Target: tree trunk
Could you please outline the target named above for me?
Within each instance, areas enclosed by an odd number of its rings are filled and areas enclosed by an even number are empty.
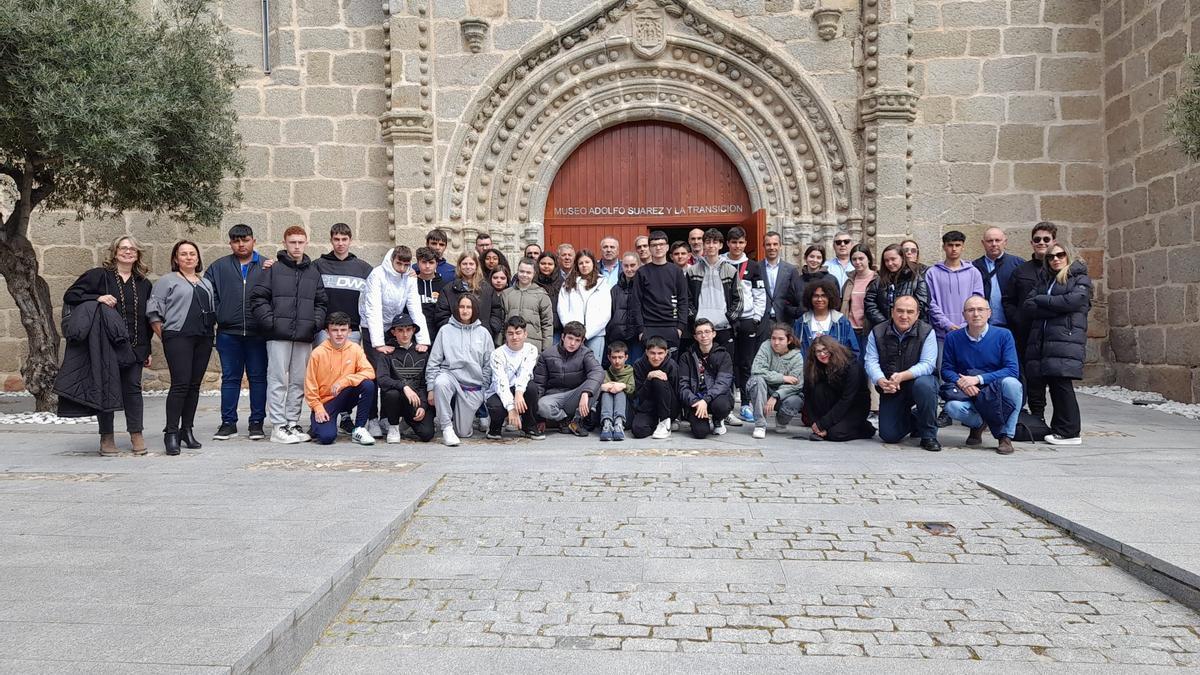
[[[53,391],[53,384],[58,371],[60,335],[53,316],[52,303],[48,284],[40,276],[36,255],[30,240],[18,234],[0,239],[0,274],[4,277],[8,290],[18,307],[21,320],[28,338],[28,354],[20,369],[26,387],[36,399],[36,411],[54,411],[57,405],[57,398]],[[15,212],[10,218],[20,218]]]

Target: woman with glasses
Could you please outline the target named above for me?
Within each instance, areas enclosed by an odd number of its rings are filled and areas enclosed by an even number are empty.
[[[806,356],[804,368],[803,419],[810,427],[809,440],[841,442],[872,438],[876,430],[868,421],[869,395],[865,371],[853,354],[830,336],[824,335],[815,339]]]
[[[106,258],[101,265],[82,274],[64,294],[65,314],[82,303],[92,301],[106,305],[118,312],[125,324],[129,341],[138,363],[121,370],[121,395],[127,431],[130,435],[133,455],[145,455],[147,450],[143,434],[143,401],[141,384],[143,368],[151,365],[151,330],[147,315],[147,304],[152,291],[152,284],[147,278],[149,267],[143,259],[143,249],[138,240],[130,236],[120,236],[110,244]],[[115,443],[114,412],[97,412],[100,437],[100,454],[106,456],[119,454]]]
[[[1065,245],[1056,242],[1044,256],[1044,272],[1038,284],[1024,301],[1022,308],[1024,316],[1031,321],[1025,356],[1027,374],[1046,383],[1054,413],[1050,423],[1052,433],[1045,438],[1046,442],[1057,445],[1079,445],[1081,428],[1080,413],[1073,386],[1073,380],[1082,379],[1087,337],[1087,318],[1091,305],[1093,286],[1084,260],[1074,260]]]
[[[893,305],[896,299],[910,294],[918,301],[919,318],[925,321],[929,300],[929,294],[923,274],[918,270],[916,264],[905,257],[902,250],[902,245],[892,244],[885,248],[881,255],[881,266],[875,280],[870,283],[864,298],[864,310],[866,318],[872,326],[880,324],[890,319]]]
[[[921,275],[924,276],[928,266],[920,262],[920,251],[918,243],[912,239],[906,239],[899,244],[900,250],[906,261],[914,264]]]

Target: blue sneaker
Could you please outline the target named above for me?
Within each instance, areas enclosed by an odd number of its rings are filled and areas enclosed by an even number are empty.
[[[751,406],[747,405],[742,405],[740,412],[740,417],[743,421],[748,422],[754,422],[755,420]]]
[[[612,441],[614,434],[612,420],[604,420],[602,430],[599,439],[601,441]]]

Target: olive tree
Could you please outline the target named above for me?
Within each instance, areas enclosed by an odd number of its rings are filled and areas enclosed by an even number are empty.
[[[222,27],[209,9],[210,0],[160,0],[152,14],[139,10],[134,0],[0,0],[0,172],[15,184],[16,198],[0,227],[0,271],[17,306],[28,341],[28,355],[20,369],[27,389],[36,397],[38,410],[48,410],[56,403],[52,388],[58,365],[59,333],[54,321],[48,285],[40,274],[29,225],[35,209],[74,211],[78,217],[141,210],[193,226],[215,226],[237,191],[222,189],[242,175],[243,162],[232,99],[240,72]]]
[[[1188,61],[1190,76],[1176,99],[1171,103],[1169,125],[1184,152],[1195,161],[1200,161],[1200,54],[1191,57]]]

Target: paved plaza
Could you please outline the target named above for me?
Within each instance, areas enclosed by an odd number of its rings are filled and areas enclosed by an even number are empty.
[[[245,441],[213,442],[180,457],[102,458],[91,453],[95,427],[21,425],[0,429],[4,471],[0,477],[0,672],[301,672],[305,673],[514,671],[769,672],[800,669],[865,672],[1179,672],[1200,667],[1200,616],[1193,610],[1200,562],[1200,467],[1196,437],[1200,422],[1083,396],[1085,445],[1076,448],[1021,444],[1011,458],[963,446],[965,428],[944,430],[945,452],[933,455],[913,445],[811,443],[772,433],[756,442],[744,426],[719,439],[609,442],[553,435],[546,442],[469,440],[462,445],[282,446]],[[161,422],[160,401],[149,398],[150,428]],[[214,420],[216,399],[204,398],[201,417]]]

